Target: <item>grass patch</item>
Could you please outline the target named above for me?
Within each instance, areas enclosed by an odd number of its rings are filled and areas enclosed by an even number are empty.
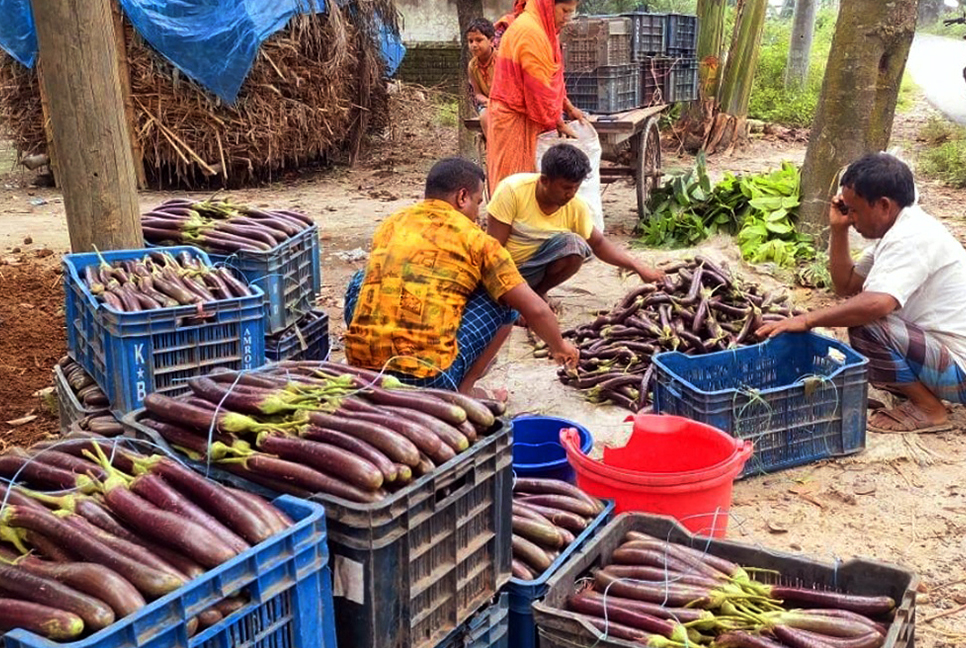
[[[938,116],[932,116],[920,130],[919,139],[925,142],[927,147],[920,154],[919,169],[923,175],[939,180],[945,184],[953,187],[966,188],[966,128],[953,124]]]
[[[903,75],[900,85],[899,93],[897,99],[896,112],[909,112],[915,105],[916,96],[919,89],[908,72],[907,70]]]
[[[790,20],[768,19],[765,24],[749,107],[749,117],[796,127],[806,127],[812,123],[820,94],[837,15],[832,9],[823,9],[818,12],[811,51],[809,73],[804,87],[799,90],[785,90],[784,78],[791,36],[792,24]]]
[[[441,127],[456,127],[459,120],[459,105],[457,99],[446,99],[437,104],[435,118],[437,125]]]

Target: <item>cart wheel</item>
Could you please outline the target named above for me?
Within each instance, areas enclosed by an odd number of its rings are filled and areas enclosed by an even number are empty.
[[[657,119],[652,117],[645,124],[641,132],[635,139],[633,143],[638,214],[642,220],[645,214],[645,207],[651,193],[660,183],[662,175],[661,168],[661,145]]]

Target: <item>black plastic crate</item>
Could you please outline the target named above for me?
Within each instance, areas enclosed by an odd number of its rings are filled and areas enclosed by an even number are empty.
[[[641,644],[605,637],[595,629],[587,626],[564,608],[567,596],[577,590],[577,582],[584,578],[594,569],[609,563],[611,554],[622,543],[627,532],[638,531],[676,543],[695,547],[739,564],[757,568],[754,578],[767,584],[780,584],[862,595],[888,595],[896,601],[897,609],[881,648],[914,648],[915,638],[916,591],[919,584],[919,576],[899,567],[871,560],[855,559],[833,565],[748,544],[694,536],[672,518],[636,513],[627,513],[617,517],[551,578],[545,598],[533,604],[534,615],[540,636],[540,648],[632,648]]]
[[[668,103],[668,85],[671,70],[674,60],[668,57],[646,57],[641,64],[641,105],[647,106]]]
[[[667,15],[665,32],[666,54],[673,56],[694,56],[697,48],[698,22],[697,16],[671,13]]]
[[[667,14],[638,11],[633,13],[622,14],[622,16],[630,19],[632,25],[631,52],[632,60],[636,62],[643,62],[647,57],[664,54],[666,47],[666,36]]]
[[[356,648],[433,648],[490,602],[511,578],[512,423],[500,421],[487,435],[481,437],[473,446],[410,485],[374,504],[360,504],[320,493],[308,498],[325,506],[332,571],[338,645]],[[272,498],[278,494],[213,466],[209,467],[174,452],[154,431],[138,422],[146,415],[144,409],[125,416],[122,422],[133,434],[172,451],[184,463],[210,478]]]
[[[666,102],[671,103],[694,101],[698,99],[698,70],[697,61],[692,58],[676,58],[671,60],[671,64],[667,78],[666,93]]]
[[[505,592],[498,596],[496,602],[485,608],[451,634],[435,648],[523,648],[516,645],[511,645],[508,628],[509,594]]]
[[[313,310],[306,314],[294,325],[280,333],[266,337],[265,350],[266,360],[270,362],[280,362],[286,360],[327,360],[330,346],[329,338],[328,315],[321,310]]]
[[[109,414],[110,406],[88,406],[81,402],[78,396],[69,383],[60,364],[54,366],[54,372],[55,391],[58,407],[60,433],[67,433],[71,425],[88,417]]]
[[[593,113],[611,114],[626,111],[638,107],[641,103],[641,89],[639,65],[629,64],[625,65],[600,67],[589,72],[565,72],[565,79],[568,97],[573,104],[581,110]]]
[[[632,24],[630,19],[612,16],[600,17],[591,16],[577,18],[566,26],[561,32],[560,39],[565,71],[575,72],[590,71],[602,66],[624,65],[631,63]]]

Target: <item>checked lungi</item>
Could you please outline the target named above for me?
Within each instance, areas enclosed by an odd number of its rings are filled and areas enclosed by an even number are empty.
[[[411,386],[456,390],[469,370],[492,341],[501,327],[512,324],[519,314],[513,309],[500,305],[491,298],[481,285],[470,295],[463,313],[456,335],[458,353],[452,364],[435,375],[427,378],[419,378],[396,372],[387,372]],[[351,323],[361,287],[365,278],[364,270],[360,270],[351,279],[346,291],[344,315],[347,326]]]
[[[869,359],[868,378],[871,383],[885,385],[900,385],[921,382],[938,398],[951,402],[966,403],[966,373],[946,346],[937,337],[893,314],[866,325],[848,329],[850,345]]]

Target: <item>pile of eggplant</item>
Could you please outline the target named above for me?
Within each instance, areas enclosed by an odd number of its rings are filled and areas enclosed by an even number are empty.
[[[71,423],[67,432],[76,436],[90,436],[115,437],[124,434],[124,426],[109,412],[101,412],[88,415]]]
[[[211,482],[168,457],[142,453],[99,438],[69,438],[39,443],[28,450],[16,449],[0,456],[0,474],[18,485],[0,484],[0,616],[0,632],[20,627],[57,641],[70,641],[107,627],[206,572],[289,527],[292,521],[274,506],[258,496]],[[190,620],[189,633],[210,625],[245,604],[247,593],[237,592]]]
[[[896,602],[889,596],[862,596],[801,587],[772,586],[757,581],[740,565],[692,547],[673,543],[638,532],[629,532],[604,566],[595,570],[589,582],[580,581],[578,590],[567,598],[566,607],[573,615],[611,638],[661,648],[707,647],[712,648],[879,648],[883,644]]]
[[[218,255],[229,255],[239,252],[267,252],[294,236],[314,225],[312,219],[304,214],[287,210],[267,211],[223,201],[193,201],[185,199],[173,199],[163,203],[141,217],[143,235],[146,242],[159,246],[192,245]]]
[[[540,577],[569,545],[604,511],[604,505],[578,488],[562,480],[533,478],[516,478],[513,487],[512,522],[512,574],[514,578],[531,581]]]
[[[117,261],[110,265],[102,259],[100,263],[83,267],[83,282],[93,295],[113,309],[122,312],[133,312],[207,303],[219,300],[250,296],[252,292],[244,281],[240,281],[225,267],[215,267],[204,264],[201,259],[192,255],[185,250],[176,257],[166,252],[152,252],[137,260]]]
[[[600,313],[594,321],[564,332],[564,337],[573,340],[580,350],[580,360],[575,368],[561,368],[557,374],[563,383],[584,391],[585,398],[596,403],[610,402],[635,412],[649,405],[653,379],[652,355],[664,351],[675,351],[695,355],[758,343],[755,331],[765,322],[783,319],[801,311],[793,311],[784,292],[764,293],[760,287],[733,277],[728,271],[701,255],[663,268],[667,276],[662,283],[642,285],[631,292],[611,311]]]
[[[84,409],[91,412],[107,410],[110,404],[107,397],[94,380],[80,365],[68,356],[64,356],[57,363],[71,389]]]
[[[493,428],[497,417],[505,412],[503,403],[479,400],[445,390],[407,388],[394,377],[335,363],[314,361],[285,361],[257,373],[218,372],[187,381],[192,393],[175,399],[154,393],[143,399],[147,413],[138,423],[193,460],[207,462],[279,493],[306,497],[318,492],[361,504],[377,502],[456,456]]]

